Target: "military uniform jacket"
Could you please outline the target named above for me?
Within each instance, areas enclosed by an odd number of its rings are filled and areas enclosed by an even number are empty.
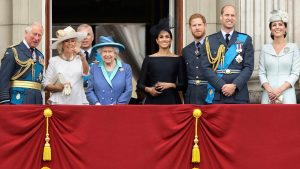
[[[1,61],[0,74],[0,103],[25,104],[42,104],[42,96],[40,90],[25,88],[21,88],[19,87],[15,88],[11,88],[11,82],[13,77],[18,77],[14,80],[25,81],[30,81],[34,82],[41,83],[44,63],[44,57],[42,53],[36,49],[34,50],[36,58],[36,61],[33,61],[32,55],[30,51],[22,41],[20,44],[7,48],[4,56]],[[31,65],[20,77],[16,76],[21,68],[23,70],[25,69],[16,61],[13,49],[14,47],[18,56],[18,60],[22,62],[26,63],[26,61],[31,62],[34,66]],[[35,68],[33,72],[33,67]]]
[[[183,49],[182,54],[185,65],[185,71],[186,76],[185,81],[187,88],[184,94],[185,98],[185,103],[188,104],[203,104],[205,103],[205,99],[207,92],[207,85],[198,85],[188,84],[188,80],[205,80],[204,74],[202,69],[201,68],[201,61],[200,54],[201,50],[200,50],[198,55],[195,54],[196,48],[194,40],[193,42],[188,45],[184,48]],[[200,47],[203,48],[203,46]]]
[[[201,63],[203,70],[205,76],[208,81],[215,89],[215,93],[213,103],[249,103],[249,94],[248,90],[247,83],[251,76],[253,71],[254,65],[254,52],[252,43],[252,39],[249,35],[245,35],[247,36],[246,41],[242,45],[242,50],[241,55],[243,59],[239,64],[235,58],[229,66],[228,69],[233,69],[242,71],[240,73],[228,74],[224,74],[221,78],[217,76],[217,73],[212,70],[212,65],[209,63],[205,46],[202,48],[201,56],[203,61]],[[224,38],[220,30],[219,32],[213,34],[208,37],[211,53],[214,58],[217,54],[218,48],[222,44],[226,47],[226,51],[232,45],[236,45],[237,41],[238,32],[234,31],[230,40],[228,46],[227,46]],[[226,84],[232,84],[236,84],[236,91],[232,96],[228,97],[224,96],[221,91],[222,86]]]

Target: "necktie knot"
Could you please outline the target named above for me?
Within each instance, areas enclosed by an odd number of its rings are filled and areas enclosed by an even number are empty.
[[[200,48],[200,42],[196,42],[196,48]]]
[[[229,43],[229,38],[230,34],[227,33],[225,36],[226,36],[226,39],[225,39],[227,46]]]
[[[31,53],[32,55],[34,51],[34,50],[35,49],[30,47],[29,49]]]

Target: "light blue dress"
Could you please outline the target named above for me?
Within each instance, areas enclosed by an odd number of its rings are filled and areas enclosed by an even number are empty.
[[[268,82],[273,89],[280,87],[284,82],[287,82],[293,87],[288,89],[283,92],[283,104],[295,104],[297,103],[296,99],[296,95],[294,85],[299,78],[300,66],[300,60],[299,49],[296,43],[287,43],[285,47],[281,50],[279,54],[277,55],[274,48],[273,48],[272,44],[267,44],[263,46],[260,54],[259,67],[259,77],[261,85]],[[262,96],[261,104],[269,104],[268,94],[264,89]]]

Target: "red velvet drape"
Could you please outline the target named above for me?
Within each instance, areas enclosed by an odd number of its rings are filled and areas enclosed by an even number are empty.
[[[252,105],[220,105],[206,106],[202,107],[203,114],[201,118],[200,130],[200,145],[202,161],[200,164],[200,169],[299,169],[300,165],[299,161],[300,155],[300,105]]]
[[[0,163],[0,169],[4,168],[29,169],[39,169],[43,166],[47,166],[53,169],[111,169],[115,168],[138,169],[155,169],[172,168],[191,169],[191,153],[194,136],[194,120],[192,114],[193,107],[189,105],[183,106],[51,106],[54,115],[50,118],[50,141],[52,152],[52,161],[42,163],[42,156],[45,134],[45,121],[43,117],[43,108],[36,106],[0,106],[0,124],[1,128],[0,133],[4,132],[0,139],[0,161],[7,161],[4,163]],[[5,112],[6,109],[14,109],[9,112]]]
[[[43,166],[47,166],[53,169],[113,169],[117,168],[134,169],[192,169],[191,157],[194,135],[194,127],[195,121],[192,115],[193,109],[197,107],[190,105],[163,106],[51,106],[54,115],[50,118],[50,142],[52,150],[52,162],[42,162],[42,157],[45,134],[45,120],[42,112],[47,106],[24,105],[20,106],[10,106],[0,105],[0,169],[39,169]],[[203,111],[198,129],[201,158],[200,169],[300,169],[299,159],[300,155],[300,105],[210,105],[198,107]]]

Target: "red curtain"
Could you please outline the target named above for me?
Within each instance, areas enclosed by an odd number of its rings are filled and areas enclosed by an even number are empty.
[[[202,107],[203,114],[201,118],[200,130],[200,146],[202,160],[200,164],[200,169],[300,169],[299,159],[300,155],[300,105],[250,105],[214,105]]]
[[[213,105],[196,107],[191,105],[162,106],[51,106],[54,115],[50,118],[50,141],[52,152],[52,160],[48,162],[42,162],[43,149],[45,142],[45,119],[42,113],[47,106],[26,105],[20,106],[0,105],[0,169],[39,169],[43,166],[47,166],[53,169],[111,169],[117,168],[134,169],[192,169],[191,159],[194,136],[194,127],[195,121],[192,114],[194,108],[200,108],[204,114],[200,118],[198,130],[201,156],[200,169],[273,169],[300,168],[299,160],[300,154],[300,118],[299,105],[248,105]]]
[[[0,119],[1,132],[0,145],[0,161],[5,161],[5,163],[0,162],[0,168],[15,169],[39,169],[43,166],[47,166],[53,169],[110,169],[117,168],[140,169],[155,169],[170,168],[191,169],[191,153],[194,136],[194,120],[192,114],[193,107],[190,105],[183,106],[51,106],[54,115],[50,118],[50,141],[52,153],[52,161],[42,163],[42,156],[45,134],[45,121],[43,117],[43,107],[35,106],[1,106],[0,109],[1,114]],[[7,113],[5,109],[13,109]]]

